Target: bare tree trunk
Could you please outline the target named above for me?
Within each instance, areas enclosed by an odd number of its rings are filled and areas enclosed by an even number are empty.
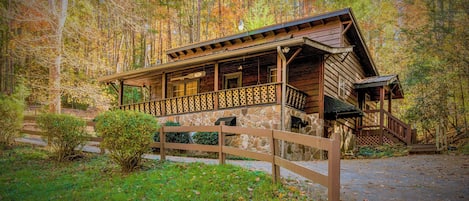
[[[58,20],[56,35],[56,55],[54,63],[49,69],[49,84],[50,88],[49,97],[50,102],[49,105],[49,111],[52,113],[61,113],[61,90],[60,92],[61,84],[60,73],[61,69],[62,57],[62,49],[63,43],[62,39],[64,26],[67,16],[68,0],[61,0],[61,5],[60,14],[57,15],[57,22]],[[56,6],[54,0],[49,0],[49,5],[51,8],[53,13],[56,14]]]

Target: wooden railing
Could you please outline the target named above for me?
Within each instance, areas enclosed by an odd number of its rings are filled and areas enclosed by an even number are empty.
[[[221,126],[164,126],[160,128],[160,142],[155,142],[150,145],[154,148],[160,148],[160,160],[166,160],[166,149],[206,151],[218,153],[219,159],[219,164],[225,164],[227,154],[254,159],[271,163],[273,182],[280,182],[280,167],[285,168],[312,181],[322,185],[328,188],[328,200],[332,200],[336,201],[340,200],[340,133],[334,133],[331,139],[283,131],[266,129],[225,126],[223,122]],[[279,156],[280,150],[279,141],[290,142],[327,151],[328,155],[328,171],[327,175],[314,171],[298,164],[283,158]],[[263,137],[268,139],[270,146],[270,151],[267,153],[256,152],[225,145],[225,133],[238,135],[243,134],[251,136]],[[218,145],[187,144],[166,142],[166,134],[172,132],[218,132]],[[27,129],[23,128],[22,133],[34,135],[43,135],[42,131]],[[103,139],[98,137],[93,137],[88,140],[100,143]],[[25,117],[30,121],[35,121],[35,117]],[[88,125],[94,125],[94,122],[89,122]],[[101,154],[105,152],[101,148]]]
[[[410,125],[407,124],[397,118],[390,113],[384,110],[367,110],[369,111],[364,111],[365,115],[364,119],[370,119],[366,116],[374,116],[378,117],[378,122],[370,121],[364,121],[364,125],[360,129],[367,130],[382,130],[392,135],[401,141],[410,146],[412,139],[412,133]]]
[[[270,83],[268,84],[264,84],[231,89],[222,90],[215,92],[202,93],[194,95],[149,101],[140,103],[123,105],[118,107],[119,109],[126,110],[134,110],[144,112],[156,116],[161,116],[181,114],[230,108],[267,104],[275,104],[278,96],[276,88],[281,83]],[[294,87],[287,85],[286,100],[286,105],[300,110],[304,110],[307,95]]]
[[[304,110],[304,106],[305,108],[307,94],[292,86],[288,85],[287,84],[286,93],[286,105],[287,105],[300,110]]]

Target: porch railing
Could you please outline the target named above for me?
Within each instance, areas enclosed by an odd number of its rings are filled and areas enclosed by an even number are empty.
[[[360,127],[363,130],[381,130],[390,134],[401,141],[407,144],[407,145],[411,144],[412,133],[410,125],[407,124],[400,120],[396,117],[390,113],[384,110],[367,110],[369,111],[364,111],[365,115],[364,120],[364,125]],[[374,121],[369,119],[375,119],[374,117],[378,118]],[[372,117],[374,118],[367,118]]]
[[[231,108],[267,104],[273,104],[277,102],[277,97],[281,95],[277,93],[277,88],[281,83],[269,83],[232,89],[222,90],[215,92],[202,93],[194,95],[157,100],[119,106],[118,108],[124,110],[134,110],[144,112],[156,116],[161,116],[181,114]],[[307,95],[294,87],[287,85],[286,98],[286,105],[301,110],[305,109],[306,99]]]

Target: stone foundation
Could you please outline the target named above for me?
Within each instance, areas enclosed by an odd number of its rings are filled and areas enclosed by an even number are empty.
[[[163,117],[157,118],[162,125],[167,121],[179,122],[182,126],[210,126],[221,117],[236,117],[236,126],[252,128],[280,129],[281,109],[281,105],[266,105],[259,106],[211,111]],[[306,125],[297,130],[301,133],[309,135],[319,136],[323,136],[323,120],[319,118],[318,114],[307,114],[301,111],[287,107],[285,112],[286,116],[285,127],[287,131],[291,131],[291,115],[300,118]],[[261,152],[270,152],[270,144],[267,138],[251,136],[241,134],[241,135],[226,136],[226,144],[230,146],[252,151]],[[320,158],[320,154],[318,150],[301,145],[285,142],[278,145],[282,148],[281,156],[290,160],[308,160]]]

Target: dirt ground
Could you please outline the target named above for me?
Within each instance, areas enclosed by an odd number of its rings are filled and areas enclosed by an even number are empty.
[[[436,155],[412,155],[408,156],[379,159],[367,159],[341,160],[341,200],[348,201],[383,201],[390,200],[405,201],[409,200],[414,201],[464,201],[469,200],[469,155],[441,154]],[[306,180],[302,177],[282,168],[280,175],[290,183],[299,186],[311,196],[314,200],[327,200],[327,188],[321,186]],[[254,170],[259,170],[270,173],[271,169],[271,164],[266,162],[258,161],[251,161],[231,160],[226,163],[237,165]],[[327,175],[327,161],[305,161],[297,163],[308,168]],[[212,164],[218,164],[218,159],[208,159],[167,156],[167,160],[182,162],[202,162]],[[40,138],[19,138],[15,141],[26,143],[46,145]],[[98,148],[94,146],[85,146],[84,150],[90,152],[99,152]],[[145,158],[154,159],[159,159],[159,155],[146,155]]]

